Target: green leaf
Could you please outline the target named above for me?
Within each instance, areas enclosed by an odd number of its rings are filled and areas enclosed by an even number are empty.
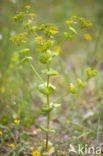
[[[59,74],[59,73],[51,68],[50,68],[49,72],[47,69],[42,70],[41,73],[43,74],[47,74],[49,76],[58,76]]]
[[[48,128],[50,129],[45,128],[42,126],[40,126],[40,129],[46,133],[50,133],[50,132],[54,133],[55,132],[54,128]]]
[[[30,61],[31,59],[32,61],[32,57],[25,57],[22,61],[22,63],[25,63]]]
[[[38,87],[39,91],[44,94],[47,95],[48,95],[52,94],[55,90],[56,88],[51,84],[50,83],[48,87],[47,88],[47,83],[42,83],[44,84],[40,84]]]
[[[54,106],[53,105],[49,106],[47,105],[43,105],[41,109],[42,111],[46,113],[47,112],[51,112],[53,110]]]

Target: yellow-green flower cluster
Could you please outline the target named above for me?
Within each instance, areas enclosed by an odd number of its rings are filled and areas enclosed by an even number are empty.
[[[93,69],[89,68],[85,71],[87,72],[87,77],[85,81],[84,82],[79,78],[76,79],[77,85],[72,85],[74,84],[70,83],[69,88],[70,93],[75,94],[76,93],[78,88],[80,87],[81,88],[85,88],[86,86],[86,84],[87,80],[97,75],[99,73],[95,70],[91,70]]]
[[[27,40],[27,32],[22,32],[24,33],[21,33],[17,35],[10,38],[10,42],[11,41],[15,43],[22,42],[26,42]]]
[[[95,76],[99,73],[98,72],[97,70],[93,70],[90,68],[88,68],[87,71],[87,79],[91,79],[90,78]]]
[[[42,53],[46,53],[47,50],[53,46],[54,42],[54,41],[49,39],[45,40],[41,38],[43,37],[39,36],[37,36],[35,39],[35,40],[37,44],[37,51]]]
[[[81,28],[86,28],[94,26],[93,25],[91,22],[82,17],[78,18],[78,19],[81,23]]]
[[[16,22],[17,21],[21,21],[22,22],[23,21],[24,13],[25,12],[20,12],[20,13],[13,17],[14,21]]]
[[[16,120],[18,119],[14,120],[14,123],[19,125],[20,124],[20,120]]]
[[[78,33],[81,29],[91,27],[92,25],[92,23],[88,21],[84,18],[82,17],[73,16],[69,19],[71,20],[66,20],[65,23],[67,24],[68,30],[67,32],[64,32],[65,37],[68,39],[72,40],[73,36],[78,34]],[[87,36],[85,37],[88,38],[89,41],[91,39],[89,35],[89,37]]]
[[[50,30],[50,33],[53,35],[57,34],[59,32],[56,30]]]
[[[58,33],[58,31],[57,27],[51,24],[43,24],[37,29],[40,31],[45,34],[46,38],[54,38],[54,35]]]
[[[85,88],[86,86],[86,84],[79,79],[80,78],[77,78],[77,82],[80,87]]]
[[[32,154],[32,156],[40,156],[40,152],[38,151],[33,151]]]
[[[25,7],[28,11],[31,7],[30,5],[26,5]]]
[[[40,152],[36,150],[35,151],[33,146],[32,148],[31,146],[32,156],[40,156]]]

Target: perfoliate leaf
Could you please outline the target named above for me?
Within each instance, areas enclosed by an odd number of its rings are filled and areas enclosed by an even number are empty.
[[[54,133],[55,132],[54,128],[48,128],[50,129],[45,128],[42,126],[40,126],[40,129],[46,133],[50,133],[50,132]]]
[[[31,59],[32,61],[32,57],[25,57],[22,61],[22,63],[25,63],[30,61]]]
[[[44,64],[46,64],[52,60],[52,57],[49,55],[45,53],[46,54],[41,54],[40,57],[40,62]]]
[[[47,74],[49,76],[58,76],[59,74],[59,73],[51,68],[50,68],[49,72],[47,69],[42,70],[41,73],[43,74]]]
[[[39,91],[44,94],[47,95],[48,95],[52,94],[55,90],[56,88],[51,84],[50,83],[48,87],[47,88],[47,83],[42,83],[44,84],[40,84],[38,87]]]
[[[43,105],[41,109],[42,111],[46,113],[47,112],[51,112],[53,110],[54,106],[49,105],[51,106],[45,105]]]

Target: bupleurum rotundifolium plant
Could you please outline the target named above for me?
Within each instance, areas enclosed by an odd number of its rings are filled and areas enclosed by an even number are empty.
[[[53,132],[55,132],[54,128],[50,127],[50,113],[61,105],[57,103],[65,96],[63,96],[55,101],[56,102],[51,102],[49,97],[53,94],[56,89],[56,88],[52,83],[51,85],[51,80],[50,78],[54,76],[58,76],[59,74],[57,71],[52,68],[52,63],[54,58],[58,56],[62,53],[62,51],[60,47],[56,45],[55,35],[59,33],[58,29],[55,25],[49,24],[35,25],[33,21],[35,21],[34,18],[36,16],[35,14],[30,12],[30,8],[32,8],[28,5],[26,6],[25,7],[25,11],[23,12],[18,13],[14,18],[13,16],[14,21],[17,22],[21,23],[23,27],[23,32],[15,35],[10,38],[11,41],[17,44],[18,48],[18,53],[20,57],[21,62],[24,63],[28,62],[28,66],[29,64],[40,81],[40,83],[37,88],[46,98],[46,102],[41,107],[41,111],[45,114],[47,115],[47,122],[46,127],[40,126],[41,130],[46,134],[46,139],[44,147],[44,155],[50,155],[55,150],[51,150],[52,146],[49,142],[49,134]],[[86,18],[73,16],[69,18],[71,19],[66,21],[65,22],[67,26],[67,30],[64,34],[64,40],[72,40],[74,36],[77,36],[79,31],[85,28],[91,27],[92,25],[90,22],[85,19]],[[39,73],[46,75],[46,80],[44,80],[36,70],[33,65],[32,62],[32,58],[30,55],[30,49],[25,45],[29,42],[29,38],[31,34],[36,44],[36,51],[38,51],[39,59],[40,63],[44,64],[44,69]],[[83,81],[79,78],[76,79],[76,85],[75,85],[71,83],[68,85],[68,92],[64,95],[68,95],[70,93],[74,94],[77,93],[79,88],[85,88],[87,80],[97,75],[98,72],[94,69],[88,68],[86,72],[87,72],[87,77],[85,81]],[[22,49],[21,50],[22,45],[26,47]]]

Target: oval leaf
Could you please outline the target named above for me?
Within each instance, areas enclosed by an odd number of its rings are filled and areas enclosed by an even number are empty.
[[[28,62],[33,58],[31,57],[25,57],[22,61],[22,63],[24,63]]]
[[[38,87],[39,91],[44,94],[47,95],[48,95],[52,94],[55,90],[56,88],[51,84],[50,83],[48,87],[47,88],[47,83],[42,83],[44,84],[40,84]]]
[[[42,70],[41,73],[43,74],[47,74],[49,76],[58,76],[59,74],[59,73],[51,68],[49,71],[46,69]]]
[[[42,111],[46,113],[47,112],[51,112],[53,110],[54,106],[52,104],[51,106],[43,105],[41,109]]]

